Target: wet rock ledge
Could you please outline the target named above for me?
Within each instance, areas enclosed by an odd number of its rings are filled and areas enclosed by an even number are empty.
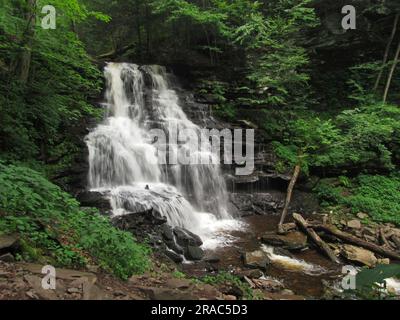
[[[111,218],[114,226],[122,230],[130,232],[140,241],[148,243],[156,252],[161,254],[176,263],[181,263],[185,259],[189,261],[197,261],[202,260],[204,256],[204,252],[201,247],[203,243],[200,237],[181,227],[172,227],[167,224],[167,219],[155,210],[151,209],[143,212],[129,212],[124,215]],[[107,216],[111,216],[112,209],[107,195],[100,192],[83,191],[77,197],[83,207],[94,207],[99,209],[100,213]]]

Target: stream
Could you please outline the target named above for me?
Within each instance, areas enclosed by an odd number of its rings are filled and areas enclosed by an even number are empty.
[[[341,272],[341,266],[337,266],[320,254],[317,250],[311,248],[300,252],[291,253],[291,259],[281,255],[274,254],[269,257],[276,262],[267,267],[266,276],[279,280],[286,286],[284,287],[291,290],[297,295],[312,298],[320,298],[324,293],[324,289],[322,280],[337,280]],[[242,231],[228,231],[219,233],[221,238],[225,238],[229,243],[225,246],[219,246],[218,248],[207,250],[207,256],[212,257],[217,257],[220,261],[212,266],[217,270],[234,270],[238,268],[243,268],[242,255],[245,252],[259,250],[262,246],[257,238],[266,232],[275,231],[280,217],[276,215],[268,215],[262,216],[256,215],[240,219],[246,226]],[[195,276],[203,276],[210,273],[208,269],[209,264],[202,262],[183,264],[184,271]],[[270,247],[268,251],[274,248]]]

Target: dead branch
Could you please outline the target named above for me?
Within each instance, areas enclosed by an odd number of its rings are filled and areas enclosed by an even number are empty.
[[[384,248],[375,244],[363,240],[340,230],[336,227],[331,225],[315,225],[314,223],[313,228],[317,230],[323,231],[332,235],[340,239],[345,242],[367,249],[382,256],[386,257],[400,261],[400,255],[393,251]]]
[[[300,229],[304,231],[313,241],[318,247],[329,259],[335,263],[339,264],[340,262],[339,260],[334,253],[330,248],[319,236],[313,229],[308,226],[307,222],[301,215],[294,213],[293,216],[294,219],[298,225]]]

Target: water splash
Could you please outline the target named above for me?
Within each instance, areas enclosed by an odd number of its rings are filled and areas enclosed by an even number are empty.
[[[280,255],[275,253],[273,247],[265,245],[262,245],[262,250],[266,253],[273,264],[279,267],[289,271],[296,272],[302,272],[306,274],[313,275],[318,275],[328,272],[320,266],[308,263],[306,261],[293,258],[286,256]]]

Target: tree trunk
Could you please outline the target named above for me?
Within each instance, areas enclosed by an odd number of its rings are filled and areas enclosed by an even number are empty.
[[[400,17],[400,14],[396,14],[394,21],[394,22],[391,35],[388,42],[385,50],[384,57],[382,63],[382,67],[379,73],[375,83],[374,88],[373,90],[376,91],[377,90],[383,74],[384,68],[387,62],[390,50],[390,48],[394,39],[395,34],[396,34],[398,22]]]
[[[301,215],[297,214],[293,214],[294,219],[298,225],[300,229],[302,229],[313,241],[324,254],[333,262],[337,264],[341,263],[340,262],[339,260],[331,249],[319,236],[312,228],[309,228],[307,223]]]
[[[32,56],[32,51],[31,53],[32,48],[33,40],[35,32],[36,14],[36,0],[26,0],[26,9],[25,18],[27,25],[25,32],[23,36],[22,44],[23,50],[19,58],[17,70],[17,75],[20,81],[25,84],[27,83],[29,78],[30,68]]]
[[[393,64],[389,73],[387,81],[383,98],[383,103],[386,103],[388,97],[389,91],[394,73],[396,68],[399,61],[400,51],[400,41],[398,45],[393,63]]]
[[[278,227],[278,231],[279,233],[283,233],[283,227],[282,227],[287,215],[292,197],[293,191],[294,188],[300,174],[301,170],[301,166],[298,164],[296,166],[287,191],[287,195],[284,208],[282,214]]]

